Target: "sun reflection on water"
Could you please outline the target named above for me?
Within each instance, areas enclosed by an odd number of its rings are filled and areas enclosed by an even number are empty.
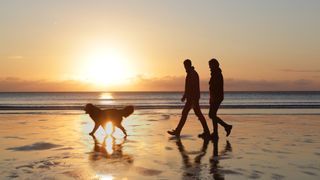
[[[113,97],[111,93],[101,93],[100,95],[100,99],[111,100],[113,99]]]
[[[110,104],[114,103],[114,95],[113,97],[112,93],[101,93],[99,96],[100,101],[105,103]]]
[[[97,174],[98,178],[102,180],[113,180],[114,179],[112,175],[111,175]]]

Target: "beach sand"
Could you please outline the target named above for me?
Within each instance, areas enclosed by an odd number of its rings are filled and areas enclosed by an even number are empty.
[[[196,137],[202,130],[200,123],[194,115],[189,115],[180,139],[170,137],[166,132],[175,127],[180,117],[180,110],[138,110],[123,123],[129,135],[125,140],[121,133],[117,131],[114,138],[110,136],[105,137],[105,133],[101,128],[96,132],[96,139],[88,135],[93,125],[88,115],[44,114],[0,114],[0,136],[1,142],[0,153],[0,179],[140,179],[292,179],[320,179],[320,115],[225,115],[220,117],[229,123],[233,124],[234,128],[230,136],[226,139],[224,130],[220,127],[219,132],[220,138],[218,142],[209,142]],[[212,131],[212,122],[207,119],[210,128]]]

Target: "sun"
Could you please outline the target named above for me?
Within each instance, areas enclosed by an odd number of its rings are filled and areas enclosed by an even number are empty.
[[[119,50],[110,48],[96,48],[86,55],[85,62],[86,62],[83,68],[85,82],[86,81],[99,85],[114,85],[121,84],[125,83],[130,76],[130,64],[129,59],[124,56],[124,53],[121,53]]]

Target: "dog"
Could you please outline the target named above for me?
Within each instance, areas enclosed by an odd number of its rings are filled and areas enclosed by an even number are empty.
[[[93,135],[97,129],[101,126],[105,129],[106,127],[107,122],[112,122],[113,126],[112,134],[114,132],[115,128],[116,127],[117,127],[122,130],[122,131],[125,135],[126,138],[127,134],[124,128],[121,123],[122,123],[123,117],[126,118],[131,115],[134,111],[134,107],[132,106],[127,106],[122,109],[107,109],[103,110],[94,105],[90,103],[86,104],[84,110],[86,114],[88,114],[95,123],[95,125],[93,129],[89,134],[89,135]]]

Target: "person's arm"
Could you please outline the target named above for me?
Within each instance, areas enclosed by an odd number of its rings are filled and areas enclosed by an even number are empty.
[[[211,77],[209,84],[209,94],[210,96],[209,100],[209,104],[212,104],[213,102],[213,98],[214,94],[213,89],[213,78]]]
[[[182,102],[184,102],[186,98],[186,95],[184,93],[183,96],[181,99]]]
[[[199,75],[195,72],[192,77],[190,85],[190,87],[189,87],[194,98],[195,97],[196,97],[200,95],[200,87],[199,80],[200,82],[199,77]]]
[[[222,102],[224,99],[224,81],[222,73],[221,73],[219,77],[220,79],[219,78],[219,83],[220,89],[219,87],[220,93],[220,98]]]
[[[210,87],[210,97],[211,101],[209,102],[213,103],[213,101],[222,102],[224,98],[223,81],[223,77],[221,73],[220,74],[216,74],[214,80],[213,80],[214,82],[211,87],[211,84]]]
[[[182,102],[184,102],[186,98],[187,89],[188,87],[187,88],[188,84],[188,79],[187,81],[188,76],[187,75],[185,82],[184,94],[183,95],[181,99]]]

